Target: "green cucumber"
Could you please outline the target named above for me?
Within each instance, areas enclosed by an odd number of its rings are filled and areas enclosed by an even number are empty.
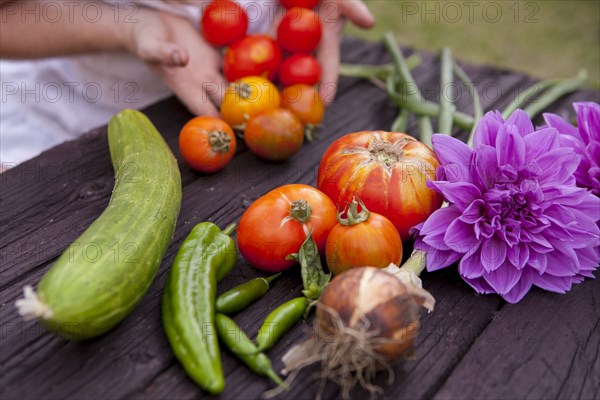
[[[115,183],[109,205],[86,231],[73,242],[41,280],[36,294],[29,285],[25,290],[25,298],[17,301],[16,305],[21,315],[28,319],[36,318],[49,330],[67,339],[82,340],[100,335],[111,329],[133,310],[152,283],[165,252],[172,238],[181,204],[181,179],[176,159],[160,134],[145,115],[135,110],[124,110],[111,119],[108,128],[108,141],[115,174]]]

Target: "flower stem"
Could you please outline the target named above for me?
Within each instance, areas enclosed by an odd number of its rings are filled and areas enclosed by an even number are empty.
[[[465,71],[455,62],[454,65],[454,71],[463,84],[466,86],[473,101],[474,122],[472,127],[470,133],[467,143],[471,148],[473,146],[473,142],[474,132],[478,123],[483,116],[483,109],[480,97],[478,92],[473,82]]]
[[[581,71],[577,77],[559,82],[548,89],[548,91],[541,96],[536,102],[529,105],[524,111],[528,114],[530,118],[533,118],[561,97],[565,95],[573,92],[581,88],[587,80],[587,74],[585,71]]]
[[[449,48],[445,47],[442,51],[441,56],[440,92],[440,109],[438,123],[438,132],[451,135],[452,133],[453,115],[456,110],[456,108],[452,101],[453,96],[453,88],[452,84],[453,74],[453,64],[451,52]]]

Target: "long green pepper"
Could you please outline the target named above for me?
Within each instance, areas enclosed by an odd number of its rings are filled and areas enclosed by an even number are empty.
[[[216,322],[216,329],[219,337],[225,346],[238,358],[254,372],[259,375],[269,378],[278,385],[285,386],[280,377],[275,372],[269,359],[264,353],[260,352],[254,344],[234,321],[223,314],[216,314],[215,318]]]
[[[217,313],[231,314],[242,310],[255,301],[266,294],[270,286],[270,283],[280,275],[279,273],[266,278],[260,277],[252,279],[225,292],[218,296],[216,300],[215,306]]]
[[[204,222],[195,226],[180,247],[168,276],[163,295],[162,309],[163,325],[172,349],[184,368],[189,377],[205,390],[212,394],[220,394],[226,386],[219,351],[218,338],[215,332],[215,302],[217,281],[223,278],[233,267],[237,260],[237,250],[233,240],[229,235],[236,229],[234,224],[222,231],[214,223]]]
[[[301,318],[307,308],[309,303],[307,297],[299,297],[291,300],[281,305],[272,311],[266,318],[257,335],[256,342],[259,351],[266,351],[276,344],[279,339]]]

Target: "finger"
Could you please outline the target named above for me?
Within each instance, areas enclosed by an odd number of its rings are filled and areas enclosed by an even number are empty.
[[[213,103],[220,107],[225,92],[228,86],[226,79],[222,75],[218,73],[211,78],[210,78],[205,82],[203,82],[204,90]]]
[[[277,7],[277,8],[273,17],[273,20],[269,26],[267,31],[265,34],[274,39],[278,38],[277,37],[277,31],[281,21],[283,18],[285,14],[286,10],[282,7]]]
[[[343,0],[337,2],[340,9],[340,14],[346,17],[356,25],[362,28],[367,29],[373,27],[375,23],[375,19],[371,13],[366,5],[360,0]]]
[[[322,73],[319,92],[325,104],[328,105],[332,103],[335,97],[337,90],[337,82],[339,73],[340,53],[340,47],[344,23],[341,19],[333,29],[324,29],[321,43],[317,51],[317,57],[321,65]]]
[[[162,64],[168,66],[174,66],[181,67],[187,65],[189,59],[189,55],[186,49],[179,45],[169,42],[161,40],[145,40],[138,50],[139,57],[143,60],[150,63]]]

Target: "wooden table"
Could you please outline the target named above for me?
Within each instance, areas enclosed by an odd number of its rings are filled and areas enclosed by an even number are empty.
[[[183,184],[183,203],[173,242],[167,252],[154,283],[135,311],[112,331],[99,338],[81,343],[67,342],[48,333],[35,322],[20,320],[13,305],[26,283],[35,286],[63,250],[86,229],[108,204],[114,180],[107,144],[106,127],[98,128],[77,140],[62,144],[1,175],[0,254],[0,398],[5,399],[130,399],[197,398],[207,396],[187,378],[172,353],[161,326],[159,303],[165,276],[182,241],[195,224],[208,219],[223,227],[239,218],[252,201],[273,188],[292,181],[315,185],[317,166],[324,151],[333,140],[347,133],[367,129],[389,129],[397,111],[381,90],[362,80],[341,78],[337,101],[328,109],[319,140],[308,144],[289,163],[273,164],[260,161],[242,144],[231,164],[221,174],[205,176],[192,172],[181,160],[177,146],[178,131],[191,116],[176,99],[168,99],[144,110],[170,145],[179,160]],[[520,304],[509,305],[496,295],[479,296],[450,269],[422,275],[425,287],[438,299],[434,313],[423,315],[421,333],[416,345],[416,360],[401,363],[395,367],[395,382],[387,387],[385,375],[378,378],[388,399],[576,399],[600,399],[600,280],[588,280],[564,296],[533,289]],[[465,65],[466,70],[479,86],[486,110],[503,107],[534,80],[515,72]],[[281,278],[264,298],[236,316],[236,320],[252,336],[271,308],[299,294],[301,282],[298,272],[290,272]],[[224,350],[223,361],[228,386],[220,398],[235,399],[257,399],[263,391],[272,387],[270,382],[254,375]],[[343,46],[344,61],[379,64],[390,60],[382,44],[346,39]],[[423,64],[414,74],[426,96],[434,101],[439,90],[439,58],[423,53]],[[294,328],[268,353],[279,371],[282,353],[306,335],[312,318]],[[313,398],[318,387],[308,373],[300,376],[284,399]],[[259,274],[241,259],[235,271],[220,284],[220,292]],[[552,110],[572,114],[571,101],[598,100],[598,93],[582,91],[557,102]],[[472,112],[467,93],[463,90],[458,102],[459,109]],[[328,385],[323,397],[335,398],[339,393],[335,385]],[[356,391],[354,398],[365,398],[365,392]]]

